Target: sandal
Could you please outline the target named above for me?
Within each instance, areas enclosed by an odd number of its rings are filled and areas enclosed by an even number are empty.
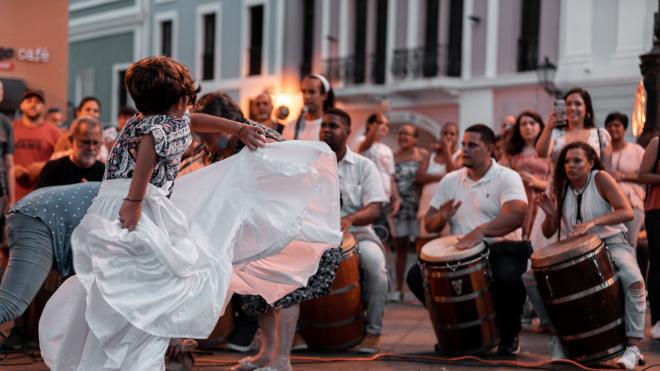
[[[253,371],[263,367],[262,366],[254,363],[252,361],[252,357],[246,357],[238,361],[238,364],[231,367],[230,370],[235,371]]]

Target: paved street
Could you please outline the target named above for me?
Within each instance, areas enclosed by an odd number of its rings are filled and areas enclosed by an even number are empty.
[[[432,352],[435,336],[430,322],[426,313],[422,307],[413,301],[411,293],[406,293],[406,300],[400,304],[389,304],[386,309],[384,330],[382,338],[382,353],[374,361],[355,354],[323,354],[307,352],[296,353],[294,357],[294,370],[317,370],[350,371],[365,370],[373,371],[398,370],[470,370],[485,368],[492,370],[509,370],[520,369],[524,366],[530,369],[553,369],[562,370],[579,368],[564,364],[552,366],[545,362],[549,361],[547,346],[549,335],[522,332],[522,351],[517,360],[520,365],[516,365],[508,361],[489,356],[485,362],[470,358],[455,362],[449,362],[434,356]],[[214,354],[204,353],[196,355],[196,370],[225,370],[243,356],[237,353],[220,351]],[[48,369],[36,355],[30,356],[23,354],[10,354],[0,359],[0,371],[27,371]],[[660,342],[646,341],[642,345],[642,350],[647,356],[647,369],[660,370]],[[600,368],[608,368],[608,365],[601,365]]]

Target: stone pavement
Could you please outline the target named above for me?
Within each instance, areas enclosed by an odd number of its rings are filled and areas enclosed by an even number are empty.
[[[426,312],[422,306],[414,301],[410,293],[406,293],[406,300],[402,303],[388,304],[385,313],[384,328],[381,340],[382,354],[379,359],[370,361],[361,355],[345,353],[325,354],[308,352],[294,353],[294,370],[316,370],[349,371],[367,370],[371,371],[400,370],[446,370],[457,371],[481,369],[498,370],[519,370],[525,368],[537,370],[548,369],[562,370],[579,368],[564,364],[551,366],[539,363],[549,361],[547,345],[549,341],[549,335],[523,331],[521,338],[522,350],[517,360],[521,365],[515,365],[493,356],[486,357],[489,363],[485,363],[472,359],[463,360],[459,362],[448,362],[434,356],[432,350],[435,343],[435,337],[431,323]],[[0,355],[0,371],[30,371],[47,369],[36,353],[31,356],[20,353]],[[196,370],[225,370],[244,355],[236,353],[219,351],[215,353],[201,353],[196,355]],[[646,354],[648,362],[646,366],[637,369],[660,370],[660,342],[647,340],[642,343],[642,351]],[[600,368],[608,368],[608,365],[601,365]]]

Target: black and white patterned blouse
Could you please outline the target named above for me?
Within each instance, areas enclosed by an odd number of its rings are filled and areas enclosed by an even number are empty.
[[[157,155],[156,165],[149,182],[158,187],[170,186],[175,179],[181,162],[181,157],[192,141],[192,137],[189,125],[190,121],[189,113],[187,111],[182,118],[165,115],[156,115],[145,117],[135,116],[127,122],[125,127],[117,139],[108,159],[103,180],[132,178],[133,172],[136,162],[136,156],[140,138],[145,135],[149,134],[153,135],[155,151]]]

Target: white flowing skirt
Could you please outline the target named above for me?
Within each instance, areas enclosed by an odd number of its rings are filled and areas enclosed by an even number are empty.
[[[49,367],[59,370],[164,370],[163,357],[170,337],[206,338],[214,327],[232,293],[261,295],[269,304],[304,285],[316,271],[323,252],[328,248],[338,246],[341,242],[339,192],[335,154],[322,142],[293,141],[271,144],[254,152],[245,150],[232,157],[177,179],[170,200],[163,190],[150,185],[143,201],[141,218],[136,229],[130,233],[119,225],[118,212],[130,184],[130,179],[103,181],[99,194],[74,232],[71,241],[77,275],[66,282],[47,304],[40,322],[40,342],[43,358]]]

